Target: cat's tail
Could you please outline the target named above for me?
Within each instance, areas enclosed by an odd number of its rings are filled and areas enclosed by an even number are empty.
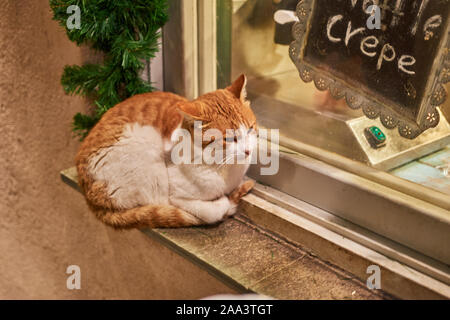
[[[106,224],[117,229],[144,228],[166,228],[185,227],[205,224],[205,222],[188,213],[185,211],[170,205],[147,205],[118,212],[114,212],[103,209],[93,209],[98,218]]]

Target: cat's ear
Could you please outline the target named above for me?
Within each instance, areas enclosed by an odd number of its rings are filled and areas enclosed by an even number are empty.
[[[233,93],[236,97],[242,101],[245,101],[247,93],[246,90],[247,79],[245,75],[241,74],[230,86],[225,89]]]
[[[200,120],[202,117],[202,113],[198,105],[192,102],[186,102],[178,105],[179,110],[180,110],[183,115],[191,118],[196,120]]]

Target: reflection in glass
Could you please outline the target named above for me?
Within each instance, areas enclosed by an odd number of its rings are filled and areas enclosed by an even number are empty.
[[[292,40],[291,34],[287,33],[292,26],[294,17],[289,11],[293,12],[298,0],[219,0],[218,5],[219,22],[218,35],[218,59],[219,87],[244,73],[248,76],[248,95],[261,126],[279,129],[282,136],[327,150],[364,163],[370,163],[358,139],[350,129],[349,123],[363,117],[362,111],[349,109],[344,100],[334,100],[327,91],[323,92],[316,89],[313,83],[305,83],[300,79],[298,71],[290,59],[288,45]],[[441,176],[444,181],[448,180],[440,167],[446,164],[445,159],[433,167]],[[385,153],[392,145],[403,145],[406,139],[399,138],[397,142],[387,141],[389,147],[378,149]],[[441,108],[444,114],[450,114],[448,100]],[[388,134],[390,130],[384,128],[378,120],[373,120],[372,125],[380,126]],[[450,193],[450,186],[443,182],[442,186],[441,191]],[[348,73],[355,69],[351,67],[344,70]],[[420,159],[410,159],[415,161]]]

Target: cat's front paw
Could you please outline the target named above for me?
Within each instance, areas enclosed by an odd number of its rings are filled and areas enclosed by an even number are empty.
[[[240,202],[238,201],[249,192],[253,188],[255,184],[254,181],[250,180],[248,180],[244,182],[232,192],[229,196],[229,198],[231,202],[236,204]]]
[[[233,216],[237,211],[237,203],[234,203],[234,202],[230,200],[230,205],[226,213],[223,218],[223,219]]]

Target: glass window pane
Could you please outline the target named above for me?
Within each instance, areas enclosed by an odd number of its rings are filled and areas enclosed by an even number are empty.
[[[354,110],[348,107],[344,99],[335,100],[328,91],[318,91],[313,83],[305,83],[300,79],[298,70],[289,57],[289,45],[293,40],[291,29],[294,23],[297,0],[218,0],[218,84],[221,88],[244,72],[248,78],[248,95],[261,125],[270,128],[278,128],[283,136],[303,142],[376,167],[377,154],[400,152],[395,149],[411,141],[396,134],[397,129],[387,130],[379,120],[371,120],[365,117],[360,109]],[[450,162],[450,151],[440,139],[440,147],[430,147],[428,151],[412,152],[408,159],[404,158],[380,168],[390,171],[395,175],[421,184],[450,195],[450,185],[447,167]],[[370,135],[387,137],[384,147],[377,152]],[[366,128],[377,127],[371,131],[358,131],[356,123],[361,120]],[[441,107],[443,115],[450,114],[450,104],[447,100]],[[381,91],[391,89],[382,86]],[[429,142],[423,138],[422,144]],[[348,72],[353,66],[344,69]],[[430,142],[436,137],[429,137]]]

